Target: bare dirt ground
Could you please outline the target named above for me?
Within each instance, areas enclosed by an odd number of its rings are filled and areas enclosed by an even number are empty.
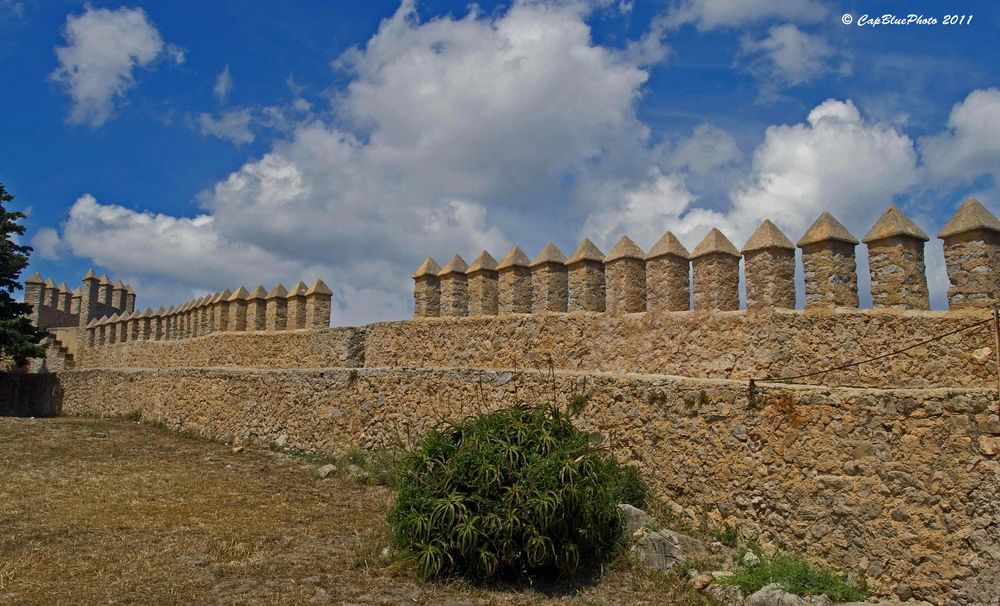
[[[386,560],[380,556],[387,543],[384,515],[392,494],[383,487],[361,484],[341,472],[321,480],[315,472],[321,462],[264,449],[233,451],[230,447],[126,420],[72,418],[40,419],[0,418],[0,604],[703,604],[677,577],[642,574],[621,561],[598,582],[556,587],[476,587],[461,582],[439,583],[419,581],[405,564]]]

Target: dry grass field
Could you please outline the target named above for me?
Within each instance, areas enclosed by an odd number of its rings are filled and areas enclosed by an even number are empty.
[[[702,604],[677,577],[641,574],[622,562],[597,582],[555,587],[475,587],[461,582],[439,583],[419,581],[405,563],[387,561],[381,555],[387,544],[384,513],[392,495],[386,488],[360,483],[342,472],[321,480],[315,472],[321,462],[265,449],[235,451],[226,445],[184,436],[133,421],[83,418],[26,419],[0,418],[0,605],[12,604]]]

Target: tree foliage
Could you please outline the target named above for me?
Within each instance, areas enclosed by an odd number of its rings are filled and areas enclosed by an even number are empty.
[[[424,577],[461,576],[476,580],[530,576],[556,576],[597,569],[615,556],[623,540],[624,519],[618,503],[632,501],[641,506],[646,489],[633,468],[620,466],[605,448],[599,448],[599,436],[576,429],[570,414],[548,404],[535,406],[519,405],[433,430],[406,456],[396,501],[388,516],[394,544],[413,559]]]
[[[25,234],[25,229],[18,221],[26,216],[20,212],[6,210],[5,205],[14,199],[0,182],[0,354],[11,358],[19,365],[26,363],[28,358],[44,356],[44,348],[38,345],[45,333],[36,329],[26,316],[31,310],[30,306],[15,300],[14,293],[20,286],[20,277],[28,262],[28,256],[31,251],[29,246],[16,244],[13,237]]]

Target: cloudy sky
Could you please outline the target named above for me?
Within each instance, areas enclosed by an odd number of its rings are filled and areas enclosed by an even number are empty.
[[[549,240],[568,253],[586,236],[606,250],[624,233],[647,249],[668,228],[691,250],[710,228],[719,227],[739,247],[763,218],[771,218],[795,241],[822,210],[829,210],[859,238],[890,203],[899,204],[931,237],[969,194],[1000,215],[1000,9],[988,2],[902,2],[792,0],[532,0],[470,4],[451,0],[191,1],[143,3],[0,0],[0,58],[6,85],[0,99],[0,180],[18,197],[13,207],[29,211],[27,240],[35,247],[30,270],[75,285],[89,265],[134,284],[143,306],[174,303],[226,287],[324,279],[335,292],[334,325],[407,318],[412,310],[410,274],[428,254],[443,264],[455,252],[470,260],[485,248],[498,258],[515,243],[532,256]],[[856,25],[863,15],[879,16],[888,4],[938,20],[938,25]],[[927,246],[933,303],[943,307],[945,283],[939,240]],[[972,15],[971,23],[943,25],[945,15]],[[868,271],[860,246],[859,273]],[[871,302],[862,279],[862,302]]]

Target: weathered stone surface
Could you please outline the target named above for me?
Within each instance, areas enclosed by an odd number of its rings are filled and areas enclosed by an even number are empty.
[[[856,308],[858,304],[856,263],[855,258],[855,247],[859,242],[831,215],[825,211],[807,231],[797,244],[802,250],[805,290],[805,304],[807,308],[838,307]]]
[[[265,319],[265,328],[269,331],[284,331],[287,327],[287,310],[288,302],[287,298],[288,292],[284,285],[278,284],[269,292],[266,298]],[[203,303],[199,303],[198,308],[198,312],[199,318],[202,318],[201,322],[204,323],[205,307]],[[199,331],[200,335],[204,331]]]
[[[869,250],[868,256],[873,304],[876,307],[886,307],[904,309],[929,309],[929,300],[924,259],[924,244],[929,238],[897,207],[892,204],[863,238]]]
[[[505,369],[529,367],[544,368],[551,357],[557,368],[591,371],[647,372],[696,377],[741,379],[790,376],[841,365],[886,350],[886,335],[893,335],[896,346],[907,346],[933,335],[967,327],[988,317],[987,311],[898,313],[874,310],[772,310],[766,313],[731,312],[712,314],[685,312],[652,312],[623,316],[588,314],[453,319],[428,322],[390,322],[369,326],[366,357],[372,366],[444,367],[457,366]],[[898,356],[830,373],[812,380],[832,385],[929,387],[936,386],[981,386],[995,382],[995,369],[989,360],[976,360],[973,351],[994,345],[990,330],[969,330]]]
[[[441,295],[439,274],[440,268],[432,257],[427,257],[411,278],[414,280],[414,318],[435,317],[440,316],[440,301]]]
[[[583,311],[600,312],[605,311],[605,298],[606,282],[604,266],[604,254],[588,239],[584,239],[567,260],[566,264],[568,272],[568,311]]]
[[[442,269],[439,273],[441,294],[441,316],[461,317],[468,315],[468,302],[469,298],[468,287],[468,279],[465,272],[468,268],[467,264],[457,253]]]
[[[498,314],[499,304],[499,295],[497,262],[487,251],[483,251],[469,267],[466,273],[468,279],[469,301],[468,311],[470,316],[490,316]]]
[[[266,306],[267,294],[262,285],[258,285],[247,297],[247,311],[246,330],[251,331],[262,331],[266,329]],[[177,332],[174,338],[184,338],[186,334],[182,326]]]
[[[645,254],[628,236],[623,236],[609,252],[604,261],[607,285],[606,308],[609,313],[616,315],[646,311],[646,279]]]
[[[807,606],[807,602],[800,597],[785,591],[780,585],[772,583],[762,588],[748,597],[746,602],[750,606]]]
[[[657,525],[655,519],[646,512],[629,504],[624,503],[618,505],[625,515],[626,527],[625,531],[627,535],[631,535],[641,528],[655,528]]]
[[[937,236],[944,240],[944,255],[949,279],[948,300],[950,309],[981,308],[991,308],[1000,304],[1000,221],[973,198],[968,198]]]
[[[322,466],[317,469],[317,475],[322,479],[326,478],[337,471],[336,465],[331,464],[327,464]]]
[[[732,550],[721,546],[719,549],[714,549],[703,542],[686,535],[670,530],[660,530],[642,534],[630,549],[639,565],[648,570],[654,570],[666,573],[678,565],[693,561],[714,564],[733,559]]]
[[[795,309],[795,290],[794,281],[795,261],[794,244],[769,220],[765,220],[751,236],[745,244],[742,250],[745,265],[746,295],[747,309],[778,308]]]
[[[693,278],[693,306],[695,310],[736,310],[739,306],[739,253],[731,242],[717,229],[712,229],[699,244],[691,254]]]
[[[647,311],[679,311],[688,310],[690,306],[690,270],[689,253],[675,236],[668,230],[646,255],[646,277]]]
[[[531,309],[532,313],[557,312],[566,312],[568,308],[568,275],[564,256],[554,244],[548,243],[531,262],[531,284],[532,292]]]
[[[498,283],[498,310],[500,314],[526,314],[531,312],[532,300],[532,291],[530,261],[524,252],[519,247],[513,247],[498,265],[499,278]]]

